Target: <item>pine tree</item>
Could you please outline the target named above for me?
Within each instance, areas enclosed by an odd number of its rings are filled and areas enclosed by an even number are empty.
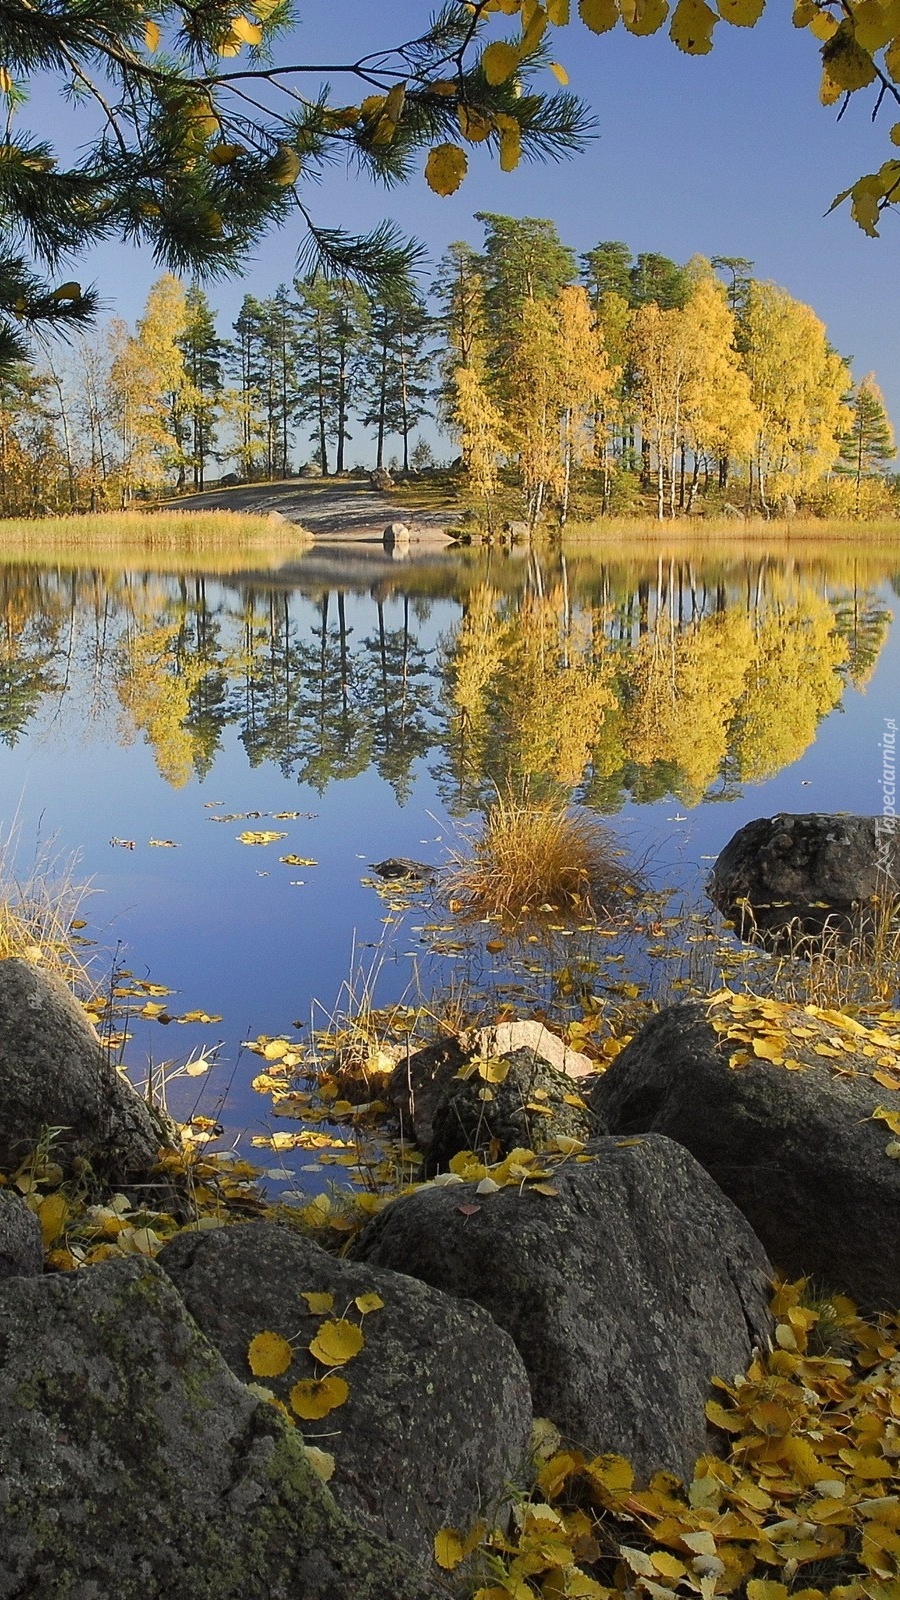
[[[214,313],[204,292],[196,283],[188,289],[185,297],[186,323],[178,342],[184,356],[186,372],[195,397],[191,417],[190,461],[195,490],[203,490],[206,466],[215,446],[215,421],[216,403],[223,387],[223,362],[226,346],[217,333]]]
[[[385,438],[392,433],[402,437],[403,471],[409,471],[409,441],[411,433],[428,408],[434,361],[430,347],[435,325],[414,285],[401,282],[388,296],[377,300],[369,299],[370,333],[363,360],[362,393],[368,403],[362,417],[364,424],[376,428],[376,467],[383,467]]]
[[[876,382],[874,373],[869,373],[856,387],[849,401],[851,424],[840,443],[840,459],[854,476],[856,493],[855,510],[858,518],[860,511],[861,483],[865,476],[873,475],[896,455],[893,432],[881,392]]]

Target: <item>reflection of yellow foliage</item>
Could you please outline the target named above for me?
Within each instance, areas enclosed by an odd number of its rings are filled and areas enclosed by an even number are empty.
[[[190,709],[190,696],[207,671],[202,662],[177,649],[181,628],[177,620],[143,629],[137,622],[124,647],[125,664],[118,687],[121,702],[137,729],[143,731],[152,747],[160,774],[175,788],[183,787],[190,779],[193,767],[194,738],[185,725]]]
[[[640,640],[633,654],[628,680],[632,698],[626,733],[627,754],[638,764],[648,766],[657,761],[673,762],[685,776],[679,792],[685,800],[698,800],[718,772],[727,751],[727,727],[742,690],[753,643],[751,624],[744,614],[735,610],[705,618],[680,632],[666,614],[660,617],[652,631]]]
[[[837,670],[848,658],[848,647],[835,631],[834,609],[824,598],[806,588],[796,598],[776,604],[757,630],[754,652],[743,695],[737,710],[734,749],[741,778],[746,781],[763,781],[798,759],[813,741],[819,720],[839,703],[843,686]]]
[[[567,623],[557,595],[524,604],[511,628],[503,684],[503,703],[507,724],[508,774],[544,775],[570,787],[579,782],[590,759],[592,747],[598,742],[604,719],[615,702],[612,686],[614,665],[611,653],[594,660],[592,635],[582,618]]]

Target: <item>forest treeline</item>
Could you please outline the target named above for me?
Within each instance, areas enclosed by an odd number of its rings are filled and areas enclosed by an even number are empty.
[[[733,798],[745,784],[766,780],[802,755],[848,685],[863,687],[874,672],[890,626],[890,612],[875,588],[830,573],[827,598],[820,580],[763,557],[745,568],[708,576],[688,562],[668,560],[636,577],[604,566],[575,585],[562,566],[536,582],[530,563],[517,592],[504,592],[487,581],[464,585],[434,648],[433,600],[427,596],[361,597],[325,590],[304,596],[247,585],[232,593],[202,578],[141,581],[6,567],[0,574],[0,743],[12,748],[42,713],[57,719],[63,698],[81,694],[91,728],[108,728],[120,742],[147,741],[163,779],[176,788],[209,774],[226,742],[238,739],[252,768],[268,764],[318,792],[373,767],[405,804],[419,763],[428,760],[442,800],[453,813],[467,814],[513,782],[557,798],[573,796],[595,809],[612,813],[628,800]]]
[[[855,382],[815,312],[777,285],[755,279],[752,262],[735,257],[695,258],[682,266],[657,253],[634,254],[621,241],[604,241],[577,257],[549,221],[479,213],[484,246],[454,243],[440,262],[428,293],[413,275],[398,274],[389,291],[313,274],[262,299],[247,295],[226,338],[205,289],[167,274],[154,283],[134,331],[119,319],[66,347],[44,341],[33,358],[0,375],[0,516],[112,507],[233,476],[245,483],[375,464],[405,471],[431,468],[434,420],[447,436],[459,493],[477,519],[490,526],[502,516],[554,522],[653,511],[660,517],[725,510],[869,517],[897,515],[899,503],[891,425],[874,374]]]

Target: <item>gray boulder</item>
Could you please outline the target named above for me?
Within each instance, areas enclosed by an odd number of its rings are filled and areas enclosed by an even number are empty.
[[[434,1532],[447,1525],[468,1529],[486,1508],[498,1509],[509,1481],[527,1459],[532,1415],[528,1378],[512,1340],[475,1304],[449,1298],[400,1273],[338,1260],[291,1230],[258,1221],[208,1233],[178,1235],[160,1254],[159,1263],[174,1281],[190,1312],[240,1379],[251,1380],[246,1351],[253,1336],[266,1329],[291,1338],[296,1354],[286,1374],[263,1381],[288,1405],[293,1384],[323,1372],[307,1348],[324,1319],[347,1317],[361,1325],[366,1345],[340,1373],[349,1385],[349,1399],[320,1420],[301,1422],[306,1441],[332,1451],[337,1465],[330,1486],[341,1509],[373,1533],[395,1541],[424,1565],[432,1562]],[[312,1314],[302,1292],[333,1294],[333,1311]],[[385,1304],[361,1316],[354,1298],[375,1291]]]
[[[650,1020],[598,1081],[590,1097],[594,1108],[618,1135],[660,1133],[684,1145],[748,1219],[777,1267],[792,1277],[812,1275],[822,1287],[841,1290],[866,1306],[895,1311],[900,1301],[900,1162],[885,1153],[896,1136],[873,1113],[879,1106],[900,1112],[900,1092],[872,1079],[884,1046],[868,1045],[873,1054],[862,1054],[865,1039],[837,1031],[835,1020],[819,1019],[801,1008],[783,1020],[806,1030],[806,1036],[789,1035],[791,1059],[802,1064],[789,1069],[744,1050],[739,1037],[730,1041],[713,1030],[704,1005],[694,1002],[669,1007]],[[729,1062],[750,1056],[736,1071]]]
[[[175,1600],[337,1600],[439,1600],[439,1592],[402,1557],[343,1518],[329,1492],[311,1470],[300,1435],[242,1385],[191,1321],[170,1281],[154,1263],[132,1258],[65,1275],[0,1282],[0,1515],[0,1597],[40,1596],[42,1600]]]
[[[54,1158],[66,1166],[78,1155],[107,1177],[145,1174],[154,1164],[165,1134],[139,1095],[113,1065],[83,1011],[64,984],[22,959],[0,961],[0,1170],[12,1171],[36,1147],[48,1128],[60,1129],[53,1146]]]
[[[40,1275],[43,1270],[43,1249],[41,1229],[36,1217],[20,1197],[0,1187],[0,1278]]]
[[[552,1176],[552,1195],[514,1186],[484,1195],[471,1183],[423,1187],[385,1207],[359,1238],[352,1254],[372,1265],[401,1269],[448,1293],[474,1299],[513,1337],[529,1373],[535,1412],[550,1417],[570,1443],[589,1452],[621,1451],[644,1477],[663,1467],[689,1477],[695,1457],[709,1446],[704,1407],[713,1375],[730,1378],[747,1367],[753,1347],[768,1336],[767,1287],[771,1269],[750,1227],[685,1150],[663,1138],[601,1139],[588,1146],[592,1161],[562,1166]]]
[[[435,1114],[458,1071],[476,1056],[495,1057],[524,1049],[533,1060],[549,1064],[570,1079],[583,1078],[596,1069],[588,1057],[566,1045],[535,1019],[518,1019],[483,1028],[465,1030],[459,1034],[435,1041],[400,1061],[386,1088],[386,1096],[397,1112],[404,1132],[411,1132],[422,1149],[431,1143]],[[566,1092],[574,1092],[578,1086],[570,1082]]]
[[[755,819],[739,830],[720,853],[706,887],[715,906],[733,922],[741,936],[770,940],[785,936],[820,936],[826,927],[845,933],[871,924],[877,898],[900,894],[900,832],[889,818],[811,813]]]
[[[501,1160],[518,1146],[538,1150],[558,1136],[574,1137],[586,1141],[605,1127],[576,1092],[571,1080],[532,1050],[522,1048],[488,1059],[497,1065],[485,1067],[488,1072],[506,1071],[502,1081],[485,1081],[476,1068],[468,1078],[451,1077],[434,1112],[430,1141],[426,1148],[426,1171],[430,1174],[446,1169],[455,1154],[469,1149],[490,1162]]]

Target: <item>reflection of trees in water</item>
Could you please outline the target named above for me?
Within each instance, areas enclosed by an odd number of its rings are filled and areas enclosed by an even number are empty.
[[[571,795],[602,811],[672,795],[687,803],[733,795],[739,783],[762,781],[803,755],[848,680],[861,688],[871,679],[890,625],[889,610],[849,563],[839,582],[790,570],[789,563],[758,558],[721,565],[664,559],[632,570],[601,563],[572,575],[562,559],[545,571],[531,561],[525,584],[515,594],[468,577],[457,620],[434,655],[420,640],[432,607],[427,597],[359,598],[328,589],[312,597],[256,584],[234,592],[198,579],[6,570],[0,577],[0,738],[10,745],[52,696],[66,713],[75,681],[92,718],[116,708],[121,739],[144,736],[165,779],[176,787],[209,772],[231,728],[254,767],[268,763],[320,791],[373,765],[404,804],[410,792],[415,762],[433,751],[433,773],[444,801],[456,812],[482,806],[495,789],[526,784],[532,794]]]

